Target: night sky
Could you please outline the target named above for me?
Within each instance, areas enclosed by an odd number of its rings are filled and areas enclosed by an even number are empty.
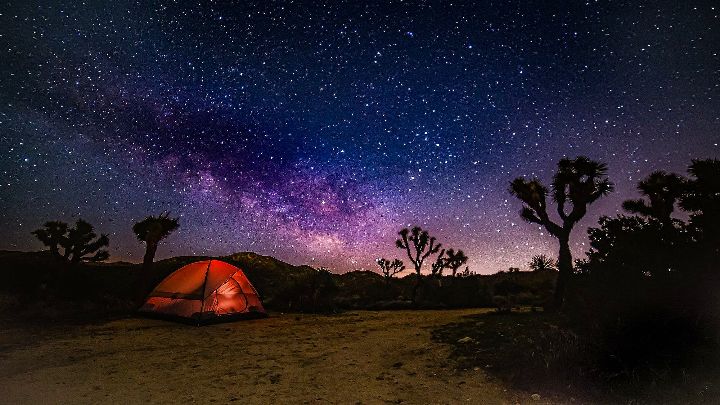
[[[29,233],[51,218],[73,222],[80,216],[110,236],[111,260],[141,260],[144,248],[130,231],[135,220],[167,210],[180,217],[181,228],[160,246],[158,258],[190,254],[221,255],[250,250],[294,263],[326,266],[337,272],[374,267],[376,256],[407,259],[393,244],[398,229],[413,224],[427,229],[446,245],[468,253],[470,269],[483,274],[525,265],[534,254],[557,255],[557,242],[540,228],[519,219],[521,204],[507,193],[509,181],[518,176],[537,176],[548,184],[557,160],[582,154],[607,163],[617,191],[594,205],[572,235],[573,252],[581,255],[587,248],[586,230],[601,214],[618,214],[622,200],[636,196],[635,183],[656,168],[684,172],[691,158],[720,157],[720,4],[712,2],[532,2],[270,2],[123,2],[19,2],[0,5],[0,205],[1,249],[39,250],[42,246]]]

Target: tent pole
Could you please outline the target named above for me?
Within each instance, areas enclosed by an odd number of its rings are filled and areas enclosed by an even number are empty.
[[[200,313],[202,314],[204,307],[205,293],[206,285],[210,267],[212,262],[212,260],[210,260],[206,269],[206,272],[203,284],[202,291],[201,308]]]

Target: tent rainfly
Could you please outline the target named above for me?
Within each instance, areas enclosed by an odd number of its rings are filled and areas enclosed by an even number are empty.
[[[257,292],[251,284],[241,269],[219,260],[207,260],[189,264],[177,270],[168,276],[152,291],[139,311],[145,315],[171,318],[196,324],[211,323],[228,320],[263,317],[267,316]]]

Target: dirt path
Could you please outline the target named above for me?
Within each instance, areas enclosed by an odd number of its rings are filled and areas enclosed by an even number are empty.
[[[489,381],[482,371],[457,371],[447,359],[448,348],[430,340],[431,329],[482,310],[458,310],[454,311],[411,311],[355,312],[332,316],[310,315],[274,315],[269,319],[195,327],[149,319],[128,319],[52,332],[41,338],[23,337],[24,330],[5,329],[0,334],[0,392],[5,403],[225,403],[236,401],[240,403],[486,403],[490,404],[531,402],[528,394],[507,392],[499,385]]]

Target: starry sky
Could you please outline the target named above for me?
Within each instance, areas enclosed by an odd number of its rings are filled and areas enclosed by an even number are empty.
[[[586,229],[602,215],[618,214],[622,200],[635,196],[636,182],[657,168],[684,172],[691,158],[720,157],[720,4],[712,2],[642,1],[549,2],[545,1],[362,1],[118,2],[2,2],[0,9],[0,205],[1,249],[41,249],[30,233],[47,220],[85,218],[110,237],[111,260],[141,261],[144,250],[130,231],[134,221],[167,210],[180,218],[181,228],[161,245],[157,258],[189,254],[220,255],[251,250],[297,264],[324,265],[337,272],[374,268],[375,257],[408,259],[393,244],[400,227],[419,224],[447,246],[466,251],[471,271],[489,273],[525,265],[533,254],[557,255],[557,243],[541,229],[519,219],[521,204],[507,193],[508,183],[517,176],[536,176],[549,184],[557,159],[585,155],[607,163],[617,191],[594,205],[572,235],[573,252],[580,256],[587,248]]]

